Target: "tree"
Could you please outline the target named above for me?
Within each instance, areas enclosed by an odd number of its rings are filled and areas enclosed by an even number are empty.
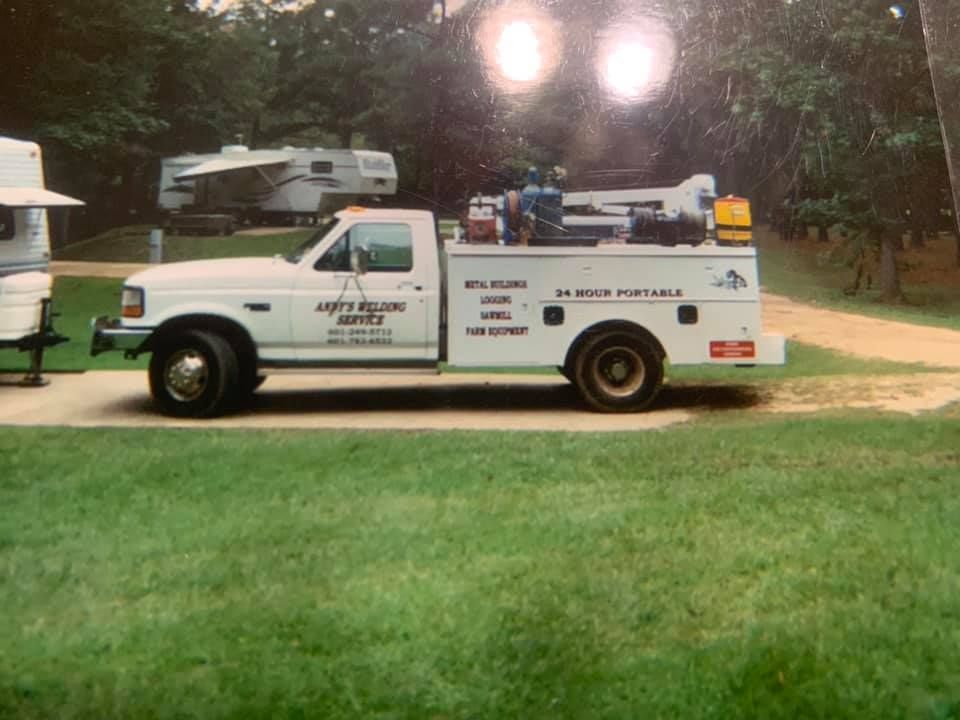
[[[960,211],[960,109],[950,100],[960,96],[960,56],[957,51],[956,39],[960,34],[960,2],[956,0],[942,0],[935,2],[920,0],[920,7],[924,15],[925,35],[934,83],[938,98],[941,117],[941,128],[953,189],[953,212],[952,227],[957,243],[956,265],[960,268],[960,227],[957,222]]]
[[[174,0],[166,4],[152,0],[5,0],[0,9],[9,28],[9,42],[0,49],[5,71],[0,78],[4,97],[11,99],[0,125],[0,132],[35,139],[44,145],[52,184],[87,200],[85,232],[126,221],[132,212],[141,213],[153,207],[152,189],[162,155],[192,150],[213,150],[238,127],[257,97],[258,72],[248,70],[264,59],[242,25],[199,9],[193,0]],[[236,73],[236,67],[247,67],[248,72]]]
[[[762,5],[743,0],[722,9],[708,2],[689,3],[687,20],[736,30],[736,37],[724,30],[685,54],[680,72],[678,104],[696,103],[696,117],[688,121],[688,130],[714,141],[705,147],[719,165],[736,163],[737,173],[754,190],[785,170],[788,181],[784,190],[800,202],[802,217],[822,226],[840,224],[869,239],[880,250],[882,298],[895,302],[902,299],[896,260],[897,246],[910,218],[922,215],[915,205],[916,190],[942,176],[942,147],[936,134],[937,118],[918,13],[909,5],[901,15],[879,0],[830,0],[823,2]]]

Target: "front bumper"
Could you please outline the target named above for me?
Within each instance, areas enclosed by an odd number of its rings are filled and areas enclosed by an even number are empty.
[[[148,350],[148,342],[153,332],[152,328],[130,328],[124,327],[119,319],[102,316],[93,319],[90,324],[93,331],[90,352],[91,356],[97,356],[105,352],[122,351],[127,359],[131,359]]]

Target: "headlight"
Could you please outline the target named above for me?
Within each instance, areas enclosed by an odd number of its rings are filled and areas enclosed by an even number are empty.
[[[144,292],[142,288],[124,286],[121,295],[121,313],[124,318],[139,318],[143,317],[145,311],[144,302]]]

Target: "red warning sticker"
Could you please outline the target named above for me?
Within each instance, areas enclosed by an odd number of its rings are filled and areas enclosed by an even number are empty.
[[[756,357],[756,349],[755,342],[751,341],[715,341],[710,343],[710,355],[712,359],[751,359]]]

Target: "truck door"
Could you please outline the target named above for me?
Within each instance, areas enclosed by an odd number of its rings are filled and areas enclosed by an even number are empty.
[[[408,223],[371,221],[353,224],[314,262],[306,264],[299,273],[292,303],[292,325],[298,360],[307,363],[361,365],[365,364],[418,362],[427,360],[427,325],[431,293],[427,292],[429,274],[425,262],[416,262],[412,228]],[[364,247],[369,255],[368,273],[357,276],[350,268],[351,250]]]

